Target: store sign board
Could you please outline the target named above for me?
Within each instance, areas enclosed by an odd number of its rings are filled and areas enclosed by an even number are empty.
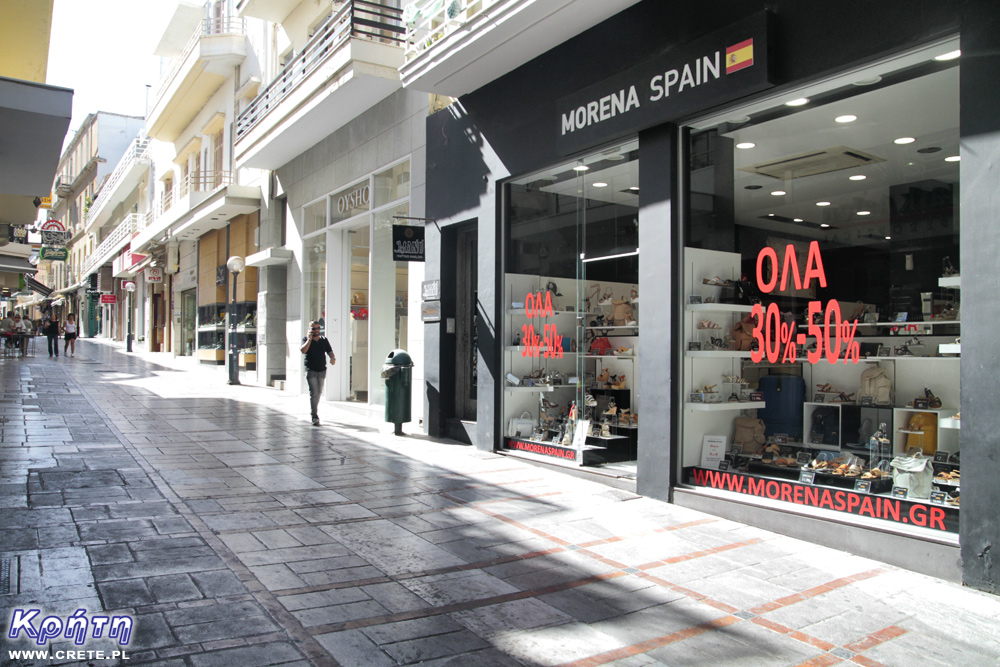
[[[426,322],[441,322],[441,302],[437,300],[434,301],[426,301],[421,304],[421,321]]]
[[[892,497],[867,495],[853,490],[830,487],[804,485],[794,481],[759,478],[754,476],[731,472],[723,472],[698,468],[686,468],[685,481],[696,486],[712,488],[805,506],[862,516],[957,534],[959,529],[959,508],[932,506],[924,502],[899,499]]]
[[[425,261],[424,227],[405,225],[392,225],[392,251],[393,261],[414,262],[421,262]]]
[[[553,127],[557,132],[557,149],[565,155],[699,112],[769,88],[774,85],[769,56],[770,15],[766,12],[761,12],[690,43],[673,48],[600,82],[558,100]]]
[[[117,295],[111,294],[100,294],[100,304],[117,304]]]
[[[68,257],[68,250],[64,248],[41,247],[39,258],[43,260],[67,261]]]
[[[145,279],[147,283],[163,283],[163,273],[161,268],[157,267],[149,267],[145,269]]]
[[[429,280],[427,281],[423,281],[421,285],[421,295],[423,301],[436,300],[441,299],[441,291],[440,280]]]

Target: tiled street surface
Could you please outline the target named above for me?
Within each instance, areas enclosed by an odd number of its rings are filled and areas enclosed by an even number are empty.
[[[6,639],[7,617],[15,608],[40,608],[47,614],[132,614],[137,622],[122,665],[154,664],[172,667],[283,665],[443,666],[542,665],[640,667],[650,665],[1000,665],[999,599],[869,560],[626,493],[504,457],[422,437],[394,438],[384,427],[322,405],[323,427],[308,424],[308,399],[269,388],[225,385],[225,371],[159,355],[127,355],[117,345],[81,340],[76,358],[3,359],[0,401],[0,593],[5,619],[1,659],[6,664],[50,664],[49,660],[11,656],[35,642]],[[87,642],[87,649],[116,647],[105,638]],[[59,636],[48,643],[53,650],[75,647]],[[72,659],[52,663],[114,664]]]

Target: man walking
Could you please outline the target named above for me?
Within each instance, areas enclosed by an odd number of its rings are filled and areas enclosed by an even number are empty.
[[[318,407],[324,386],[326,374],[325,355],[329,356],[330,364],[334,365],[336,361],[332,348],[327,338],[321,335],[321,327],[317,321],[311,321],[309,327],[309,334],[304,340],[301,350],[305,357],[306,376],[310,394],[312,423],[315,427],[320,425],[318,413]]]

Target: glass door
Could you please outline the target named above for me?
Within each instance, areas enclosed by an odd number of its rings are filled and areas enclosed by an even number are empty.
[[[350,313],[349,324],[349,385],[348,400],[363,402],[367,402],[369,393],[369,297],[370,225],[366,224],[360,227],[346,231],[349,251],[349,265],[348,300]]]
[[[181,337],[179,349],[179,356],[191,356],[196,348],[197,304],[196,288],[183,292],[181,298],[182,302],[181,325]]]

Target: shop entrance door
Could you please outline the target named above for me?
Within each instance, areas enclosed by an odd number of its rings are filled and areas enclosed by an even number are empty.
[[[164,333],[163,300],[163,295],[160,293],[153,293],[152,298],[151,324],[150,339],[150,351],[155,352],[163,351]]]
[[[478,262],[477,249],[478,237],[476,225],[473,223],[457,232],[456,247],[456,270],[455,274],[456,298],[455,417],[461,420],[476,421],[477,415],[478,331],[478,300],[477,295],[478,275],[477,270]]]
[[[183,292],[181,298],[182,302],[181,323],[179,350],[178,352],[180,356],[190,356],[194,354],[196,334],[197,306],[197,301],[196,288]]]
[[[363,402],[367,402],[369,393],[369,366],[368,361],[369,339],[369,273],[370,251],[370,224],[346,231],[349,256],[348,301],[350,312],[348,322],[349,369],[348,400]]]

